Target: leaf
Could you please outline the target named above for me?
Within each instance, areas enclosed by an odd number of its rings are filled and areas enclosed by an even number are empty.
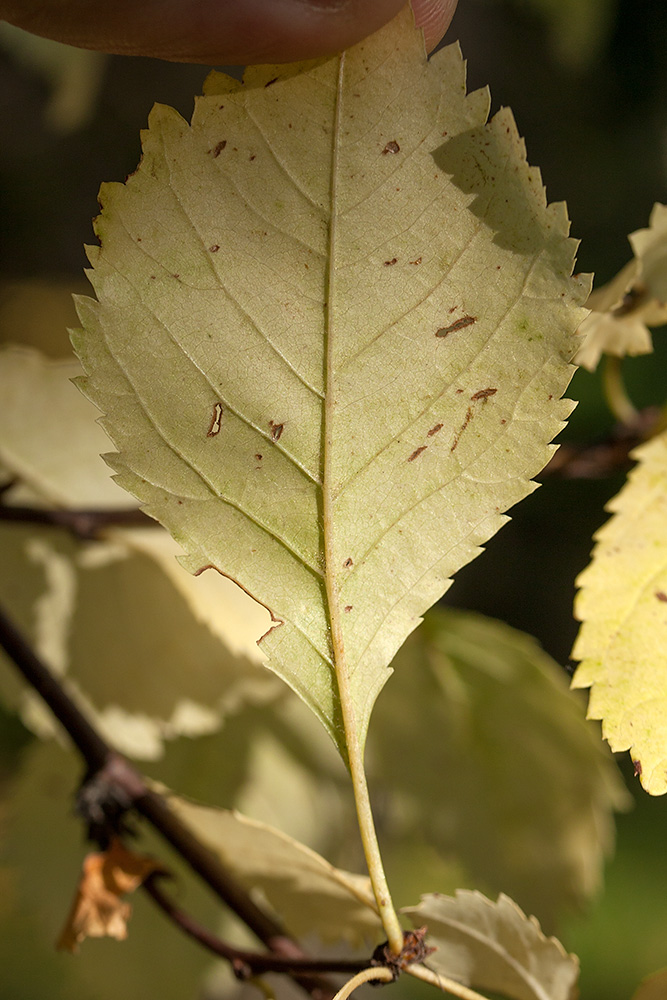
[[[438,848],[440,854],[464,863],[466,875],[458,881],[497,892],[503,887],[526,911],[536,913],[544,926],[553,927],[564,909],[580,906],[600,887],[603,859],[610,852],[614,838],[613,810],[627,806],[627,795],[619,775],[594,726],[586,722],[580,700],[569,691],[565,672],[531,637],[493,619],[455,609],[438,608],[430,611],[421,629],[410,638],[395,661],[396,676],[379,699],[369,747],[368,771],[373,785],[388,803],[383,821],[386,838],[402,840],[418,832]]]
[[[651,296],[663,304],[667,304],[667,205],[655,203],[649,219],[649,227],[635,232],[629,237],[635,256],[639,259],[641,267],[641,277],[648,289]]]
[[[545,938],[535,917],[528,918],[511,899],[501,894],[495,904],[478,892],[459,890],[455,898],[434,894],[423,897],[419,905],[405,910],[416,927],[427,924],[429,933],[426,941],[439,949],[427,961],[437,971],[470,987],[498,992],[512,1000],[575,1000],[578,963],[575,957],[567,954],[556,938]]]
[[[579,332],[584,339],[575,356],[575,363],[591,371],[595,371],[603,353],[612,354],[620,357],[652,353],[653,346],[650,332],[640,310],[627,311],[623,306],[623,300],[633,287],[640,267],[634,258],[608,284],[591,292],[586,306],[592,310],[579,327]]]
[[[95,411],[70,382],[82,371],[76,359],[49,360],[31,348],[11,347],[0,350],[0,396],[3,402],[0,412],[0,463],[38,495],[40,504],[79,508],[125,508],[134,506],[133,502],[112,480],[108,470],[98,456],[107,443],[104,433],[94,419]]]
[[[585,338],[575,357],[575,363],[594,372],[603,353],[620,356],[652,353],[653,346],[649,327],[667,324],[667,207],[656,203],[651,214],[649,228],[632,233],[629,237],[635,256],[608,284],[592,292],[586,304],[592,311],[581,324],[578,332]]]
[[[121,941],[127,939],[127,923],[131,914],[131,904],[121,898],[137,889],[150,874],[160,870],[160,866],[154,859],[127,850],[118,838],[113,838],[109,848],[104,852],[89,853],[84,860],[82,874],[70,912],[58,940],[58,949],[76,953],[81,942],[88,937],[111,937]]]
[[[268,627],[269,614],[229,581],[211,572],[194,579],[176,561],[180,548],[161,528],[110,530],[93,543],[82,543],[55,529],[1,525],[0,594],[5,605],[54,669],[68,677],[106,736],[126,753],[148,759],[162,753],[162,740],[183,733],[194,735],[217,728],[224,717],[246,700],[274,698],[277,681],[259,666],[264,661],[255,641]],[[81,370],[76,360],[49,361],[33,350],[12,348],[0,351],[0,459],[9,478],[21,478],[3,497],[4,502],[47,506],[112,509],[132,503],[126,493],[115,485],[99,456],[105,435],[94,421],[95,410],[70,382]],[[21,704],[22,720],[44,738],[57,732],[52,716],[35,694],[25,691],[4,668],[0,688],[9,705]],[[152,664],[159,672],[160,684],[156,683]]]
[[[580,589],[575,605],[576,616],[583,622],[571,656],[581,661],[572,681],[575,688],[591,687],[588,716],[603,721],[602,732],[614,751],[630,750],[644,790],[656,796],[667,792],[667,557],[667,433],[663,433],[633,452],[638,463],[621,492],[608,505],[614,516],[597,532],[591,564],[577,578]]]
[[[369,878],[336,868],[314,851],[278,830],[234,812],[200,805],[170,794],[167,799],[172,809],[239,880],[252,890],[260,889],[284,922],[288,932],[297,938],[315,932],[324,941],[347,940],[358,945],[383,933]]]
[[[67,675],[70,690],[106,737],[123,752],[143,759],[161,756],[164,740],[182,733],[193,735],[214,730],[244,703],[275,699],[277,681],[261,665],[254,639],[260,631],[242,602],[227,581],[209,573],[202,579],[191,578],[173,559],[178,547],[158,529],[118,533],[105,541],[82,543],[55,529],[0,525],[0,601],[35,645],[36,650],[59,675]],[[0,653],[0,693],[10,706],[19,707],[23,721],[43,738],[54,736],[60,729],[38,695],[19,684],[13,668]],[[169,560],[168,574],[163,571],[161,560]]]
[[[663,1000],[667,993],[667,969],[664,969],[644,979],[633,995],[632,1000]]]
[[[569,378],[573,339],[587,282],[569,278],[574,253],[562,204],[547,207],[538,172],[529,168],[510,113],[503,111],[486,127],[487,94],[464,95],[464,64],[455,46],[428,60],[407,8],[393,23],[343,55],[309,64],[248,69],[244,84],[214,75],[189,127],[173,110],[156,106],[143,139],[143,163],[125,185],[103,185],[91,277],[99,302],[81,300],[76,348],[88,373],[83,389],[105,414],[104,425],[121,454],[110,459],[118,478],[184,546],[192,573],[212,564],[271,610],[275,626],[262,642],[270,665],[315,711],[344,755],[349,739],[362,748],[370,714],[395,652],[460,568],[504,522],[502,512],[534,489],[528,479],[544,467],[571,404],[558,400]]]

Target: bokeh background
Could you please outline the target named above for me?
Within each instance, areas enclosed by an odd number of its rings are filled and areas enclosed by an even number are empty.
[[[462,0],[446,41],[459,39],[469,64],[469,88],[490,85],[494,108],[511,105],[532,163],[540,166],[550,200],[567,200],[573,235],[582,240],[578,268],[597,273],[599,284],[609,279],[631,256],[626,234],[647,225],[652,203],[665,200],[667,173],[667,4],[662,0]],[[140,159],[139,133],[154,102],[170,103],[188,118],[207,68],[140,59],[56,51],[0,25],[0,340],[24,339],[16,331],[29,326],[31,340],[56,357],[66,349],[66,327],[75,323],[68,292],[85,291],[83,243],[92,240],[91,221],[101,180],[123,180]],[[512,512],[512,520],[489,545],[487,553],[460,573],[447,603],[484,612],[534,635],[566,669],[577,627],[572,614],[575,577],[587,562],[593,532],[605,520],[604,504],[620,489],[626,468],[600,480],[550,480]],[[582,957],[581,993],[584,1000],[627,1000],[642,977],[667,964],[667,800],[646,797],[620,760],[636,802],[633,811],[619,818],[617,852],[607,870],[605,890],[588,911],[572,919],[560,930],[564,944]],[[562,441],[592,442],[609,435],[614,421],[604,405],[599,376],[579,371],[569,394],[580,402]],[[629,392],[638,407],[664,403],[667,336],[657,331],[655,355],[626,362]],[[28,737],[14,718],[0,715],[2,773],[8,774]],[[33,283],[34,293],[26,303],[26,283]]]

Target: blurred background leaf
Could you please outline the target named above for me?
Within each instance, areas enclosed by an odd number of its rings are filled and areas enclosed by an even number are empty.
[[[646,226],[653,202],[665,199],[667,106],[667,5],[657,0],[461,0],[448,40],[459,37],[468,62],[470,88],[490,84],[494,107],[510,104],[527,143],[529,161],[540,166],[550,200],[567,199],[574,235],[582,239],[579,269],[597,271],[598,284],[610,279],[629,258],[628,233]],[[45,77],[4,49],[0,54],[0,122],[4,139],[0,152],[0,340],[37,344],[53,357],[63,356],[67,343],[64,327],[77,324],[67,293],[88,290],[81,277],[100,180],[121,179],[135,167],[139,153],[138,134],[154,101],[169,103],[189,118],[205,69],[127,57],[109,58],[96,97],[93,117],[76,130],[55,132],[45,117],[51,89]],[[536,636],[558,663],[566,664],[576,631],[572,610],[575,576],[587,564],[593,531],[606,519],[602,505],[621,488],[625,473],[602,481],[550,481],[513,511],[513,521],[494,539],[486,554],[461,572],[447,600],[503,620]],[[250,801],[241,808],[307,841],[337,863],[355,869],[356,841],[339,838],[347,808],[337,785],[342,779],[324,750],[313,749],[309,770],[297,761],[304,746],[317,747],[304,720],[304,736],[289,715],[294,711],[288,699],[257,739],[257,723],[248,723],[249,710],[228,719],[223,734],[177,741],[163,763],[162,781],[214,802],[205,757],[218,761],[218,804],[230,804],[225,789]],[[581,991],[586,1000],[627,1000],[643,977],[667,963],[667,860],[664,849],[667,803],[639,793],[634,811],[619,817],[617,854],[606,872],[606,887],[594,906],[560,930],[566,946],[582,959]],[[90,979],[75,993],[62,957],[18,947],[22,941],[36,942],[36,926],[56,913],[51,930],[39,932],[47,950],[63,916],[59,897],[54,905],[44,874],[36,883],[30,915],[25,908],[1,946],[20,970],[3,972],[3,987],[16,1000],[39,997],[99,1000]],[[580,371],[568,395],[581,401],[562,439],[590,441],[607,433],[613,422],[603,403],[599,376]],[[623,365],[630,393],[637,407],[664,401],[667,337],[657,331],[654,356],[630,359]],[[414,845],[388,847],[390,872],[405,856],[446,893],[461,885],[466,873],[442,860],[423,839]],[[0,711],[0,779],[5,784],[28,737],[11,715]],[[175,984],[185,983],[202,957],[181,959],[180,947],[193,954],[195,945],[179,944],[161,922],[153,947],[165,950]],[[282,769],[284,797],[296,796],[291,812],[275,802],[270,794],[277,777],[266,764]],[[335,846],[319,829],[318,806],[335,816]],[[132,995],[154,989],[134,974],[128,952],[127,991]],[[116,942],[92,942],[96,955],[107,948],[110,964],[121,965]],[[64,787],[44,781],[57,797],[50,809],[68,810]],[[222,736],[235,746],[234,754],[219,755]],[[79,867],[78,856],[66,881],[67,898]],[[42,987],[26,984],[42,965]],[[16,896],[0,890],[0,910]],[[58,897],[58,866],[48,879]],[[48,828],[54,812],[41,813],[39,822]],[[416,878],[405,868],[404,891]],[[637,794],[637,783],[625,769],[628,785]],[[15,878],[0,872],[2,889]],[[405,980],[392,989],[407,996]],[[46,855],[38,866],[44,873],[50,867]],[[57,756],[55,746],[35,750]],[[26,841],[25,858],[35,855]],[[73,841],[81,836],[73,824]]]

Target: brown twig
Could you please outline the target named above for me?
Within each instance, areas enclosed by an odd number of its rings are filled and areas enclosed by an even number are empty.
[[[267,972],[296,973],[312,972],[317,973],[343,973],[351,975],[368,966],[369,959],[358,960],[303,958],[297,960],[273,953],[262,953],[235,948],[209,931],[191,916],[173,903],[159,885],[159,880],[165,876],[154,872],[144,883],[143,887],[159,908],[188,936],[195,940],[212,953],[229,961],[238,977],[244,979]]]
[[[138,508],[89,510],[56,508],[38,508],[0,504],[0,521],[38,524],[68,529],[78,540],[92,540],[104,529],[112,527],[146,527],[157,526],[157,522]]]
[[[141,775],[127,759],[111,748],[86,718],[65,689],[65,683],[56,678],[35,652],[4,611],[0,607],[0,644],[24,678],[46,703],[86,762],[88,775],[84,788],[96,788],[101,796],[89,795],[89,799],[98,802],[109,796],[124,811],[131,808],[143,816],[220,898],[255,934],[271,953],[266,959],[284,960],[287,973],[317,1000],[333,995],[334,989],[323,977],[312,972],[313,962],[275,919],[256,904],[245,889],[172,811],[164,798],[148,786]],[[332,964],[324,962],[318,969],[332,971]],[[162,896],[165,913],[171,907]]]
[[[563,443],[542,472],[537,478],[541,480],[552,477],[566,479],[601,479],[628,468],[631,464],[630,454],[634,448],[649,438],[659,425],[661,410],[655,407],[648,407],[640,412],[637,419],[630,424],[618,424],[607,438],[591,444],[580,445],[569,443]]]

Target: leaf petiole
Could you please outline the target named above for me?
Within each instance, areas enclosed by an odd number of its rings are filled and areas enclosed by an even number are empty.
[[[612,414],[622,423],[626,425],[631,425],[637,420],[639,413],[628,396],[622,374],[622,359],[614,355],[606,355],[602,378],[605,400]]]
[[[486,997],[460,983],[448,978],[421,964],[413,964],[406,967],[404,971],[415,977],[435,986],[444,992],[449,993],[463,1000],[489,1000]]]
[[[333,1000],[345,1000],[360,986],[368,982],[374,981],[387,983],[393,981],[394,977],[393,972],[386,967],[376,967],[372,966],[365,969],[358,973],[345,983],[335,996]]]

